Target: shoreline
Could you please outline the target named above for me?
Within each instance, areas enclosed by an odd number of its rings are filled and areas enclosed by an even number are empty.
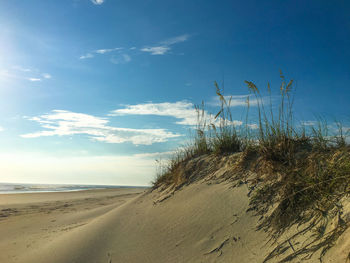
[[[4,195],[23,194],[34,194],[39,193],[37,194],[46,193],[64,193],[75,192],[88,191],[103,190],[118,189],[122,188],[127,189],[147,189],[151,187],[142,186],[138,187],[139,186],[125,186],[127,187],[122,186],[124,187],[120,187],[102,188],[97,188],[79,189],[68,190],[56,191],[52,190],[52,191],[29,191],[17,191],[1,192],[0,190],[0,195]]]
[[[135,187],[130,188],[126,188],[92,189],[88,189],[73,191],[62,191],[40,192],[11,193],[4,193],[0,194],[0,209],[4,206],[15,204],[25,204],[46,202],[55,201],[61,201],[77,199],[92,198],[101,198],[104,196],[116,196],[133,193],[139,193],[144,191],[149,188]]]
[[[102,185],[96,184],[98,185],[88,184],[47,184],[41,183],[43,184],[21,183],[14,183],[0,182],[0,195],[7,194],[11,194],[34,193],[40,193],[63,192],[83,191],[88,190],[108,189],[133,188],[147,188],[151,186],[143,186],[121,185]]]

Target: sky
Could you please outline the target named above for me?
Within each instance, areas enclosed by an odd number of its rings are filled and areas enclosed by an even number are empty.
[[[330,120],[349,121],[350,76],[350,2],[314,0],[274,1],[152,0],[30,0],[0,0],[0,182],[135,185],[149,185],[155,175],[155,159],[166,158],[178,147],[186,143],[195,122],[194,105],[206,101],[208,113],[217,109],[214,80],[223,86],[226,95],[233,96],[232,107],[234,117],[239,123],[248,93],[244,80],[252,81],[263,90],[270,81],[274,96],[278,94],[280,69],[288,79],[294,79],[294,110],[299,121],[311,124],[320,114]]]

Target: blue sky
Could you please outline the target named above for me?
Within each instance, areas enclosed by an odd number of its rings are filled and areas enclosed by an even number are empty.
[[[8,1],[2,0],[0,4],[0,157],[1,181],[13,182],[74,183],[144,185],[152,180],[155,170],[154,159],[165,155],[187,140],[188,131],[194,122],[193,105],[206,100],[209,109],[214,110],[214,80],[225,84],[225,94],[234,96],[234,117],[239,120],[248,93],[243,80],[251,80],[264,89],[269,81],[277,95],[281,68],[288,79],[295,79],[295,113],[299,121],[313,121],[316,115],[348,121],[349,113],[350,85],[350,5],[348,1],[198,1],[136,0],[132,1],[114,0],[55,0]]]

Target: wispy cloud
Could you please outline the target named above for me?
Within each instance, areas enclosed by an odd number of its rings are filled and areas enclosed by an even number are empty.
[[[258,102],[257,99],[250,94],[246,94],[248,95],[225,95],[224,97],[228,104],[230,101],[230,106],[233,107],[243,106],[247,106],[247,99],[249,96],[249,105],[252,106],[257,106]],[[221,104],[221,102],[218,96],[214,96],[216,97],[212,97],[211,101],[208,102],[208,105],[213,106],[220,106]],[[267,98],[262,98],[262,102],[266,102]]]
[[[313,121],[307,120],[309,121],[301,121],[301,125],[304,126],[316,126],[317,125],[317,121]]]
[[[121,50],[124,48],[112,48],[110,49],[103,49],[95,50],[95,53],[102,54],[103,54],[119,50]]]
[[[179,119],[176,123],[184,125],[195,125],[197,121],[197,115],[193,103],[185,101],[179,101],[173,103],[169,102],[159,103],[148,103],[132,105],[126,105],[125,108],[113,110],[110,114],[110,116],[131,115],[152,115],[173,117]]]
[[[47,79],[51,79],[53,77],[51,75],[47,73],[44,73],[42,74],[43,78]]]
[[[80,134],[81,135],[86,135],[91,139],[97,141],[109,143],[121,143],[130,142],[136,145],[150,145],[157,142],[164,142],[172,138],[181,136],[180,134],[176,134],[163,129],[138,129],[115,127],[108,125],[109,121],[108,119],[86,114],[73,112],[62,110],[55,110],[50,113],[28,119],[39,123],[44,130],[32,133],[20,135],[24,138],[33,138],[47,136],[63,136]]]
[[[188,40],[190,36],[191,35],[185,34],[183,35],[182,35],[167,39],[158,43],[158,44],[147,46],[145,46],[141,48],[139,50],[143,52],[149,53],[152,55],[163,55],[167,53],[171,50],[172,46],[178,43],[184,42]],[[117,52],[123,56],[125,57],[121,59],[120,58],[116,59],[111,59],[111,62],[117,64],[125,63],[130,61],[130,55],[129,55],[122,51],[125,48],[121,47],[116,47],[114,48],[106,48],[94,50],[87,53],[79,57],[81,60],[94,58],[97,55],[102,55],[113,52]],[[135,46],[133,46],[125,49],[129,50],[129,53],[137,49]]]
[[[34,82],[39,82],[42,80],[39,78],[28,78],[29,81]]]
[[[104,55],[108,53],[115,52],[117,51],[122,57],[122,61],[125,63],[130,61],[131,60],[129,55],[127,54],[120,54],[124,48],[120,47],[115,47],[117,48],[113,48],[99,49],[92,51],[80,56],[79,59],[83,60],[86,59],[90,59],[95,57],[95,55]],[[120,61],[119,63],[115,63],[115,64],[120,64]],[[112,63],[114,63],[113,61],[111,60]]]
[[[184,42],[188,40],[190,36],[191,35],[185,34],[183,35],[181,35],[176,37],[170,38],[161,42],[161,44],[166,45],[172,45],[178,43]]]
[[[185,101],[173,102],[155,103],[148,103],[132,105],[127,105],[123,108],[112,111],[109,116],[136,115],[152,115],[161,116],[172,117],[177,119],[176,124],[183,125],[194,126],[198,124],[198,114],[195,108],[193,103]],[[206,122],[207,124],[212,123],[218,126],[222,120],[220,117],[214,120],[214,116],[205,110],[204,109],[202,117]],[[239,126],[243,124],[242,121],[236,120],[230,121],[226,120],[224,125],[232,125]],[[250,124],[249,126],[254,129],[256,128],[256,124]]]
[[[90,53],[86,53],[88,54],[82,55],[78,58],[81,59],[87,59],[95,57],[94,56],[94,55]]]
[[[106,1],[104,0],[91,0],[92,3],[96,5],[100,5],[104,3]]]
[[[15,80],[26,80],[32,82],[39,82],[43,80],[42,78],[46,79],[50,79],[52,76],[48,73],[41,73],[40,70],[36,69],[28,68],[20,66],[13,66],[7,69],[0,69],[0,80],[8,81]]]
[[[149,53],[152,55],[163,55],[167,53],[167,52],[171,50],[171,46],[175,44],[183,42],[188,40],[190,36],[188,34],[184,34],[176,37],[170,38],[160,42],[159,44],[151,46],[147,46],[140,49],[141,51]]]
[[[163,55],[168,52],[171,48],[167,46],[156,46],[152,47],[146,47],[141,49],[141,51],[151,53],[151,55]]]

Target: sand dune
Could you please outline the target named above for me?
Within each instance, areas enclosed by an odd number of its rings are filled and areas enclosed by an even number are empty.
[[[2,252],[0,262],[43,263],[74,263],[161,262],[262,262],[271,250],[271,245],[267,242],[269,238],[266,232],[255,230],[259,219],[247,210],[249,206],[248,188],[244,184],[238,187],[232,187],[232,183],[226,182],[209,182],[202,180],[185,187],[174,194],[167,195],[166,192],[147,191],[138,195],[134,193],[119,193],[115,196],[110,192],[104,193],[110,195],[109,200],[101,191],[99,197],[89,203],[88,197],[81,199],[72,200],[68,202],[75,211],[67,211],[68,207],[51,214],[44,216],[40,213],[24,214],[15,221],[16,216],[0,221],[0,233],[1,237],[0,248]],[[346,254],[349,250],[349,231],[343,235],[338,244],[327,255],[324,262],[346,262]],[[65,227],[60,231],[49,234],[49,224],[53,217]],[[316,256],[307,262],[319,262]],[[14,240],[22,240],[22,244],[13,244]],[[101,206],[101,197],[105,203]],[[38,232],[38,224],[42,230]],[[17,236],[13,235],[17,231]],[[296,260],[291,262],[301,262]]]
[[[45,246],[32,251],[32,255],[25,255],[21,262],[49,262],[76,262],[236,262],[260,262],[265,255],[260,245],[266,238],[264,233],[255,233],[256,217],[245,215],[248,204],[247,189],[242,187],[232,191],[229,184],[220,184],[210,185],[198,183],[190,186],[168,199],[157,203],[158,193],[144,194],[96,218],[87,225],[80,226],[66,234],[59,237]]]

